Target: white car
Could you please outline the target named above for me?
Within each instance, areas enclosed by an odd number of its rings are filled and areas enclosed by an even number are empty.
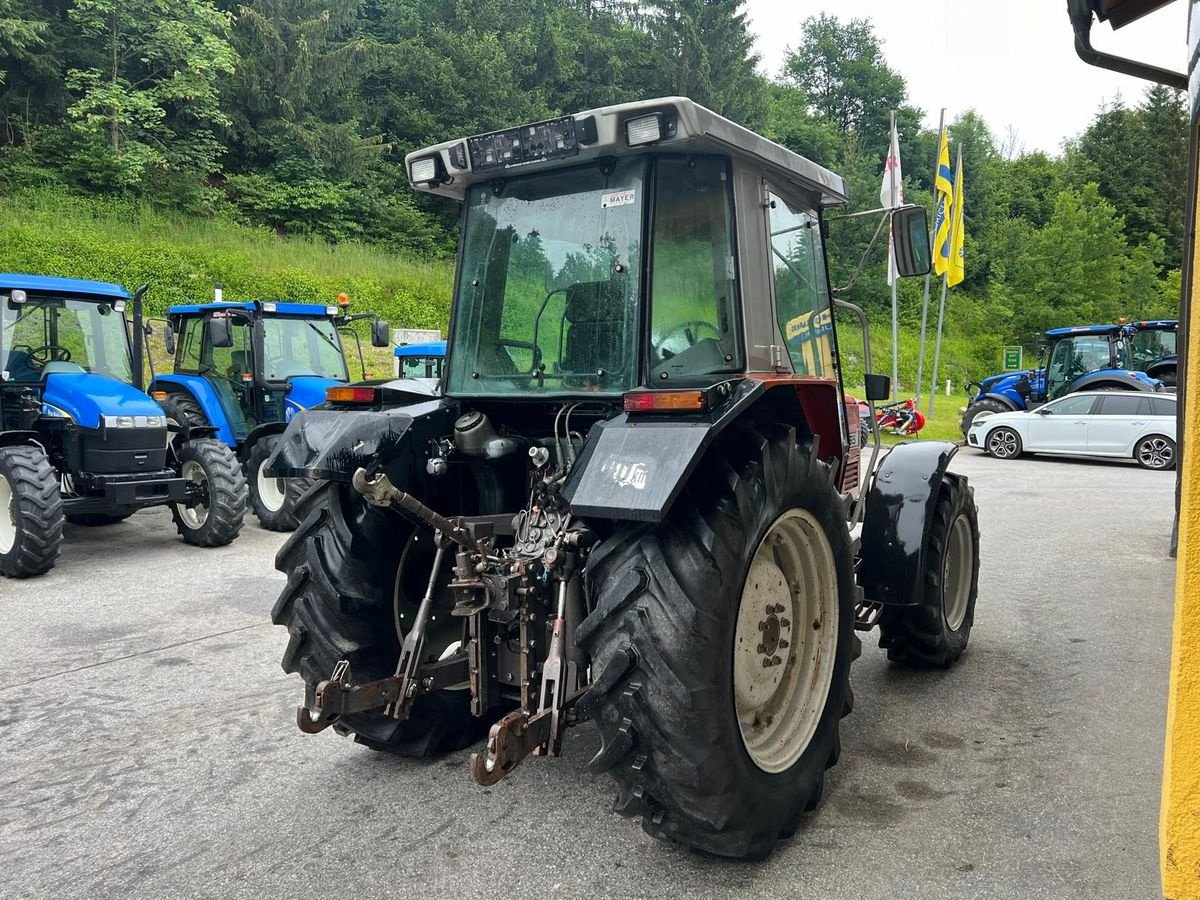
[[[967,444],[1000,459],[1016,458],[1024,452],[1069,455],[1132,458],[1145,468],[1158,470],[1173,469],[1177,459],[1176,443],[1177,403],[1175,394],[1123,391],[1094,391],[1074,393],[1047,403],[1032,411],[1005,412],[976,418],[968,431]]]

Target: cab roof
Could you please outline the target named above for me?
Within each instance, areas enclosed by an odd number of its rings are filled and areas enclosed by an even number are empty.
[[[403,358],[412,357],[445,356],[447,341],[438,341],[404,345],[396,347],[393,356]]]
[[[187,304],[171,306],[166,313],[172,316],[200,315],[217,310],[240,310],[250,312],[260,311],[268,315],[291,316],[313,318],[323,318],[336,315],[341,311],[335,304],[325,305],[256,300],[240,302],[217,302],[201,304]]]
[[[93,296],[97,298],[114,299],[130,299],[130,295],[125,288],[117,284],[90,280],[14,273],[0,273],[0,290],[10,290],[17,289],[42,293],[65,294],[81,297]]]
[[[541,123],[532,123],[442,143],[407,154],[405,162],[411,185],[416,189],[462,200],[469,185],[530,171],[544,171],[576,165],[603,157],[640,155],[648,152],[717,153],[762,166],[772,177],[819,196],[822,207],[848,203],[847,185],[841,176],[684,97],[667,97],[601,107]],[[663,137],[653,142],[630,147],[626,137],[626,122],[655,114],[663,115]],[[519,159],[480,166],[480,150],[495,146],[496,139],[511,141],[510,146],[520,146]],[[439,177],[432,181],[413,181],[413,162],[431,157],[437,160]],[[552,138],[562,137],[568,135],[558,148],[539,154],[548,135]]]

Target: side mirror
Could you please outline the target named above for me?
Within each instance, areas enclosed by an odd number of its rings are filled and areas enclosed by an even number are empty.
[[[168,322],[164,327],[164,335],[166,351],[169,355],[174,356],[176,351],[176,342],[175,333],[172,325]]]
[[[886,400],[890,397],[891,391],[890,377],[885,375],[875,374],[865,374],[865,393],[868,400],[873,402]]]
[[[891,229],[896,261],[897,271],[900,277],[922,276],[928,273],[931,267],[931,250],[927,215],[925,209],[919,206],[904,206],[896,209],[891,215]]]
[[[206,327],[210,345],[214,348],[231,348],[233,344],[233,338],[231,320],[227,318],[214,318],[207,319]]]
[[[1041,407],[1036,410],[1037,414],[1044,416],[1047,416],[1051,414],[1050,410],[1049,410],[1044,407]]]
[[[391,346],[390,333],[389,327],[387,322],[381,319],[377,319],[372,322],[371,331],[371,342],[373,347],[380,348]]]

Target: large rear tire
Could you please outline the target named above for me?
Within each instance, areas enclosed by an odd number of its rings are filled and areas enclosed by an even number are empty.
[[[180,503],[172,505],[172,516],[178,532],[188,544],[205,547],[217,547],[229,544],[237,537],[243,525],[247,501],[246,482],[237,459],[232,450],[218,440],[206,438],[188,441],[178,451],[179,473],[187,480],[201,486],[207,495],[207,502],[193,506]]]
[[[272,621],[289,629],[290,639],[282,660],[283,671],[303,676],[311,705],[315,685],[329,677],[339,660],[348,659],[354,679],[359,683],[393,675],[400,649],[393,598],[399,576],[402,596],[411,596],[414,587],[429,578],[432,541],[427,532],[415,532],[395,513],[368,506],[343,483],[319,482],[301,497],[297,511],[302,521],[276,555],[275,567],[289,577],[272,613]],[[350,715],[335,723],[334,730],[374,749],[417,757],[463,748],[484,734],[491,723],[471,716],[469,690],[450,690],[418,696],[408,719],[400,722],[379,712]],[[436,659],[461,635],[461,621],[438,614],[425,645]]]
[[[35,446],[20,445],[0,448],[0,575],[17,578],[41,575],[53,568],[59,555],[63,534],[63,509],[58,476],[43,451]]]
[[[968,643],[973,622],[978,590],[979,554],[979,525],[972,490],[964,479],[952,472],[943,476],[927,541],[922,596],[915,606],[886,606],[880,620],[880,647],[887,649],[889,660],[927,668],[947,668],[959,659]]]
[[[735,426],[710,450],[662,525],[621,527],[595,550],[588,564],[587,578],[594,609],[577,630],[577,640],[591,655],[594,681],[581,706],[601,730],[602,747],[592,762],[593,771],[609,771],[618,783],[617,812],[640,817],[647,833],[722,856],[760,858],[794,831],[803,812],[816,808],[823,791],[825,769],[838,761],[840,720],[852,707],[848,668],[861,646],[853,632],[855,593],[849,535],[832,474],[790,428],[773,428],[767,433]]]
[[[263,468],[275,449],[279,439],[279,435],[269,435],[255,442],[246,457],[245,474],[249,489],[250,503],[262,527],[268,530],[280,532],[293,531],[299,524],[296,507],[299,498],[312,482],[305,478],[270,478],[263,473]]]

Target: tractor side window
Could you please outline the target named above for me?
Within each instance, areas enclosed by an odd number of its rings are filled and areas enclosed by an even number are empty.
[[[242,438],[257,424],[253,399],[253,372],[252,331],[249,321],[240,317],[234,317],[231,324],[232,347],[211,347],[211,367],[207,371],[234,433],[238,440]]]
[[[772,192],[769,196],[769,216],[776,310],[779,328],[796,374],[833,377],[833,325],[818,216],[804,209],[794,206]]]
[[[738,296],[727,163],[719,159],[663,159],[658,161],[651,284],[652,375],[655,379],[720,372],[740,368],[737,315]]]
[[[179,348],[175,368],[176,372],[196,373],[200,371],[202,363],[202,346],[204,334],[204,319],[200,317],[194,317],[181,321],[181,332],[178,338]]]

